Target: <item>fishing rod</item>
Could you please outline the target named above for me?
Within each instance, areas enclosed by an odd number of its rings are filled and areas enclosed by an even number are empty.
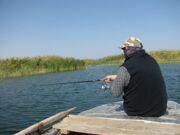
[[[106,90],[110,89],[110,85],[107,85],[109,84],[103,81],[105,80],[101,79],[96,79],[98,80],[92,80],[80,81],[66,82],[62,82],[49,84],[45,84],[42,86],[55,85],[63,85],[72,84],[76,84],[80,83],[78,84],[83,83],[88,83],[99,82],[103,82],[104,83],[101,88],[101,89]]]
[[[46,85],[62,85],[71,84],[84,83],[90,83],[104,81],[102,79],[98,79],[96,80],[92,80],[80,81],[66,82],[62,82],[49,84],[43,84]]]

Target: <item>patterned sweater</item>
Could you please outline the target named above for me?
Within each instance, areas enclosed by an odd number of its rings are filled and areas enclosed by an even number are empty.
[[[121,96],[123,92],[124,86],[125,88],[128,84],[130,80],[130,75],[127,70],[124,66],[121,66],[118,71],[117,73],[117,77],[113,82],[112,86],[111,87],[111,94],[114,96]]]

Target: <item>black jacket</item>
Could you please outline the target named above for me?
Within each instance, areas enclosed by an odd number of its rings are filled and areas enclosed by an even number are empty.
[[[123,100],[124,98],[124,108],[126,113],[131,116],[142,116],[146,117],[153,116],[159,116],[163,115],[166,111],[167,103],[167,96],[165,84],[159,66],[156,61],[143,50],[141,50],[137,52],[123,63],[123,66],[126,67],[131,77],[130,81],[127,87],[126,88],[125,86]]]

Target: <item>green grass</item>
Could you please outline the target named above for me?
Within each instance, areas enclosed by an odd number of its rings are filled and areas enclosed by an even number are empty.
[[[180,50],[176,51],[162,50],[164,51],[155,51],[149,52],[150,55],[156,59],[158,63],[180,63]]]
[[[180,50],[176,51],[164,50],[160,51],[152,51],[147,53],[149,54],[154,58],[155,58],[158,63],[180,63]],[[103,59],[91,60],[86,60],[86,65],[91,65],[89,66],[98,65],[119,65],[123,63],[124,59],[124,58],[123,54],[120,55],[110,56],[102,58]]]
[[[41,57],[23,58],[19,58],[1,59],[0,62],[0,78],[16,77],[21,76],[39,74],[53,72],[68,71],[73,70],[77,70],[85,67],[85,62],[82,60],[77,60],[73,58],[65,58],[57,56],[43,56],[45,57]]]
[[[95,60],[91,59],[78,60],[78,59],[64,57],[56,56],[48,56],[36,57],[28,58],[30,57],[24,58],[18,58],[0,59],[0,79],[5,78],[23,76],[30,75],[47,73],[54,72],[69,71],[76,70],[91,66],[104,65],[119,65],[124,61],[123,54],[120,55],[110,56]],[[159,51],[149,52],[150,55],[155,58],[158,62],[159,63],[180,63],[180,50],[176,51],[170,51],[162,50],[164,51]]]
[[[108,56],[100,59],[94,60],[92,60],[88,59],[90,60],[85,60],[86,66],[90,66],[103,65],[116,65],[122,63],[124,59],[123,55],[115,55],[113,56]]]

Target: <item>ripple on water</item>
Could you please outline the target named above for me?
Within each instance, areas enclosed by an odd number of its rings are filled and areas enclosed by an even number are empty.
[[[120,100],[120,98],[115,98],[111,97],[109,91],[104,91],[100,89],[102,84],[101,82],[87,83],[78,84],[60,85],[47,85],[62,82],[80,81],[87,80],[95,80],[103,77],[108,74],[113,74],[117,72],[118,66],[111,66],[105,67],[95,67],[84,70],[81,70],[72,72],[54,73],[20,78],[3,80],[0,81],[0,134],[6,135],[13,134],[26,127],[45,118],[74,106],[78,107],[74,113],[78,113],[82,111],[86,110],[99,105]],[[180,64],[161,64],[162,73],[165,79],[169,99],[173,100],[180,103]]]

